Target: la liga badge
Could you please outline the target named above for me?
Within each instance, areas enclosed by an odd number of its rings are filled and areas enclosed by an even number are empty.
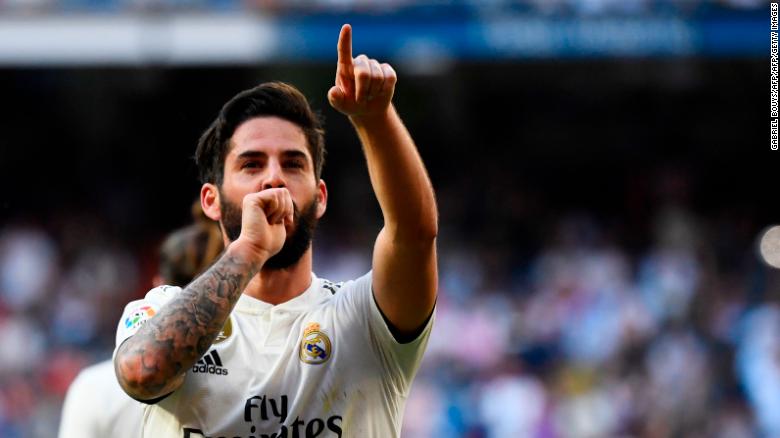
[[[156,314],[155,310],[151,306],[143,305],[131,311],[125,320],[124,323],[126,329],[136,329],[153,316]]]

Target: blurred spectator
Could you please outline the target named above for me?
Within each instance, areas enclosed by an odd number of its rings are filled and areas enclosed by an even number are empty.
[[[772,437],[780,436],[780,307],[776,304],[765,304],[754,309],[747,313],[743,320],[737,359],[737,367],[740,377],[746,388],[747,394],[755,409],[756,419],[763,436]]]
[[[106,360],[82,370],[74,380],[71,374],[64,380],[46,382],[48,388],[58,387],[60,393],[64,394],[69,382],[73,379],[64,402],[58,437],[64,438],[140,437],[140,427],[144,405],[128,397],[117,383],[112,360]],[[194,223],[171,233],[161,246],[160,253],[159,273],[155,276],[154,285],[166,285],[185,286],[216,259],[223,247],[222,237],[218,226],[204,215],[200,207],[200,203],[196,201],[192,208]],[[57,370],[62,369],[64,364],[55,361]]]
[[[0,235],[0,293],[4,303],[15,311],[24,311],[43,300],[50,290],[53,281],[58,272],[58,255],[56,246],[52,239],[42,231],[31,227],[13,227],[5,230]]]

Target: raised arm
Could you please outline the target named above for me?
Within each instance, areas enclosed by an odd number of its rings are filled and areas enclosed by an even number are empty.
[[[286,237],[285,222],[292,223],[293,207],[289,192],[283,187],[246,195],[243,201],[242,228],[240,237],[226,248],[225,254],[210,268],[160,309],[159,313],[144,324],[136,334],[129,338],[118,348],[114,361],[115,369],[119,383],[128,395],[138,400],[153,400],[168,394],[182,385],[186,371],[208,350],[222,328],[231,311],[247,284],[269,258],[280,250]]]
[[[349,117],[362,143],[372,185],[384,216],[384,226],[379,234],[374,248],[373,263],[373,290],[378,305],[397,333],[404,337],[416,334],[429,317],[435,303],[437,291],[436,237],[438,228],[436,203],[431,183],[413,140],[391,103],[396,83],[396,73],[390,65],[361,55],[352,58],[352,28],[345,24],[341,30],[338,45],[338,61],[335,84],[327,95],[332,106]]]

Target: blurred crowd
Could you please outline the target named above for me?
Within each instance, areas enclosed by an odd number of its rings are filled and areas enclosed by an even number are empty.
[[[596,437],[619,436],[656,437],[780,437],[780,278],[750,250],[735,254],[728,235],[712,235],[719,227],[679,205],[660,208],[654,220],[650,246],[633,250],[616,245],[605,225],[587,214],[563,214],[539,249],[518,261],[508,256],[507,248],[474,245],[444,228],[440,241],[440,295],[435,325],[426,356],[407,405],[403,437]],[[65,391],[80,368],[111,356],[116,324],[124,304],[146,292],[156,268],[154,245],[141,245],[142,250],[130,250],[81,216],[76,220],[61,219],[56,227],[17,221],[0,229],[0,436],[8,438],[54,436]],[[337,236],[338,225],[331,223],[315,245],[315,269],[319,276],[336,280],[351,278],[369,269],[368,249]],[[722,268],[722,251],[734,266]]]
[[[616,14],[639,15],[657,13],[696,13],[700,11],[758,9],[767,3],[762,0],[421,0],[204,0],[0,0],[0,11],[15,13],[64,13],[81,12],[94,13],[175,12],[205,12],[250,11],[275,14],[304,13],[380,12],[384,13],[407,12],[423,9],[445,7],[452,11],[473,12],[502,10],[533,14],[570,14],[586,16],[604,14]]]
[[[606,240],[607,232],[586,215],[563,218],[552,241],[547,242],[527,267],[498,281],[489,274],[491,254],[444,246],[438,317],[426,358],[407,408],[404,437],[780,437],[780,306],[777,277],[749,251],[731,270],[717,268],[718,236],[706,232],[712,225],[681,208],[667,207],[655,219],[654,244],[634,254]]]
[[[64,216],[44,227],[32,222],[17,221],[0,228],[0,437],[31,437],[56,436],[63,397],[70,383],[84,366],[109,357],[113,348],[112,337],[125,304],[145,288],[143,277],[150,283],[154,260],[146,260],[103,231],[98,218],[80,215]]]

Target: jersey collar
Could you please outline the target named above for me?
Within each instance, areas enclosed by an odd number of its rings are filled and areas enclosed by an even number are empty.
[[[299,295],[285,302],[275,305],[263,301],[245,294],[241,295],[236,305],[235,309],[243,312],[258,314],[273,310],[282,310],[292,312],[305,310],[318,303],[331,294],[322,288],[320,279],[312,272],[311,275],[311,283],[307,289]]]

